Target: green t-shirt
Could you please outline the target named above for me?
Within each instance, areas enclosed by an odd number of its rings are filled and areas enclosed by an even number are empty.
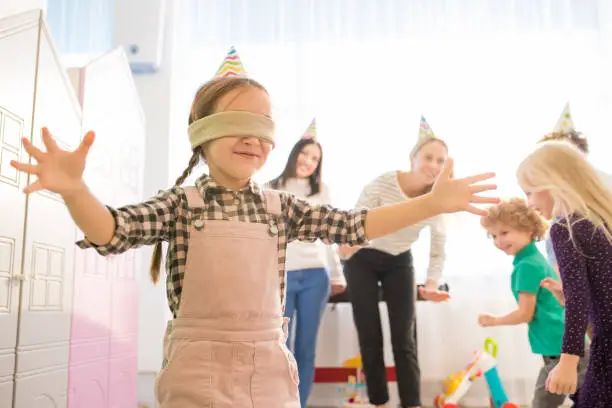
[[[536,295],[536,305],[533,319],[528,324],[528,336],[533,353],[545,356],[559,356],[561,352],[562,342],[564,331],[564,309],[550,291],[540,286],[542,280],[548,277],[558,279],[557,273],[537,248],[534,241],[520,251],[515,257],[513,262],[514,268],[511,279],[511,287],[515,300],[519,301],[519,293],[523,292]]]

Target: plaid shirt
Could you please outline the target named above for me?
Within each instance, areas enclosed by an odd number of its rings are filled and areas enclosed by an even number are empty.
[[[242,222],[265,223],[273,222],[272,217],[266,210],[263,192],[260,186],[253,182],[240,191],[233,191],[219,185],[206,174],[196,181],[196,187],[204,199],[205,209],[191,209],[188,205],[186,196],[182,188],[177,187],[161,192],[150,200],[140,204],[130,205],[116,209],[109,208],[115,220],[116,226],[115,234],[109,243],[100,247],[85,239],[76,244],[81,248],[94,248],[101,255],[121,254],[129,249],[164,241],[169,243],[166,259],[167,279],[167,293],[170,309],[176,318],[179,307],[189,244],[189,228],[191,221],[205,212],[204,217],[209,220],[224,220],[237,219]],[[343,211],[327,206],[312,205],[288,193],[279,191],[282,213],[276,221],[278,228],[278,269],[281,285],[281,302],[284,306],[285,292],[285,257],[287,243],[296,240],[311,242],[321,239],[326,245],[330,243],[360,245],[366,244],[365,229],[366,210]]]

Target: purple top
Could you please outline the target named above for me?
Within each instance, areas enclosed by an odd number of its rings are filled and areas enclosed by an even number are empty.
[[[571,216],[571,237],[568,227],[567,219],[562,219],[552,225],[550,233],[558,263],[563,284],[563,290],[566,300],[566,324],[562,349],[562,353],[580,356],[584,356],[585,340],[585,333],[589,320],[592,324],[595,336],[600,335],[607,337],[612,331],[612,269],[612,247],[605,235],[587,220],[579,220],[579,216]]]

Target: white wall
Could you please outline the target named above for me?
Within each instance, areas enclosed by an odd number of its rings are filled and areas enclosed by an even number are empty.
[[[34,9],[41,9],[45,10],[47,5],[47,0],[0,0],[0,18],[5,16],[22,12],[27,10]]]
[[[171,69],[171,63],[170,58],[164,58],[160,71],[156,74],[136,76],[135,81],[146,117],[147,139],[145,154],[145,171],[144,192],[147,197],[156,194],[158,190],[165,188],[168,177],[169,124]],[[161,362],[161,340],[158,335],[165,326],[165,320],[167,305],[164,284],[155,286],[150,282],[147,271],[143,271],[141,285],[140,298],[140,318],[139,367],[141,371],[157,370]],[[167,35],[165,48],[169,51],[171,45],[170,36]],[[149,263],[147,259],[143,266],[148,268]]]
[[[156,74],[138,75],[134,78],[146,118],[146,137],[144,194],[147,198],[155,194],[158,190],[167,188],[169,157],[172,67],[174,37],[175,1],[169,0],[166,6],[163,59],[159,70]],[[165,290],[164,278],[162,274],[162,283],[154,286],[149,279],[148,270],[150,261],[151,249],[147,248],[143,253],[142,271],[140,276],[138,345],[139,389],[139,402],[147,404],[151,407],[155,406],[153,393],[155,376],[162,363],[162,340],[168,315],[168,308]],[[138,16],[129,19],[133,25],[139,22]]]

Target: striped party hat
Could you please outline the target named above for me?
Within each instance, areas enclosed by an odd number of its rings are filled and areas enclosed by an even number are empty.
[[[232,46],[223,61],[223,62],[217,71],[214,77],[239,76],[248,76],[242,64],[241,60],[234,47]]]
[[[423,115],[421,115],[419,129],[418,137],[419,139],[435,137],[435,135],[433,131]]]
[[[317,138],[316,122],[316,118],[313,118],[309,126],[305,132],[302,137],[302,139],[309,139],[316,140]]]
[[[565,106],[560,117],[555,125],[554,132],[564,133],[567,132],[574,131],[575,127],[572,116],[570,110],[569,101]]]

